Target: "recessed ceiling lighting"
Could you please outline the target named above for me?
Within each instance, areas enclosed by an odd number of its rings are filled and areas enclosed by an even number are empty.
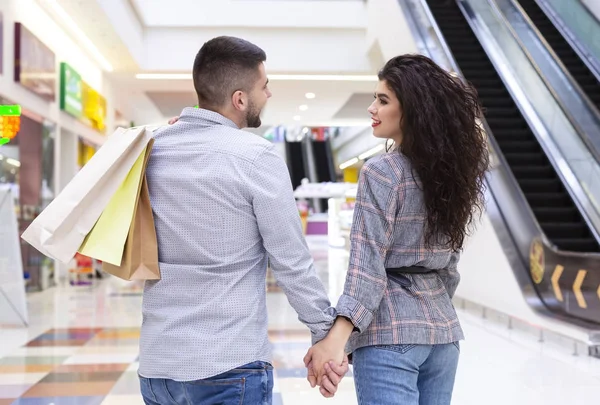
[[[300,121],[301,120],[301,116],[297,115],[292,118],[296,121]]]
[[[300,105],[299,108],[300,111],[306,111],[308,109],[308,105]]]
[[[308,134],[310,130],[309,129],[308,127],[304,127],[302,131],[304,135],[305,134]]]
[[[310,93],[306,93],[305,96],[308,99],[314,99],[316,97],[315,93],[314,93],[308,92]]]

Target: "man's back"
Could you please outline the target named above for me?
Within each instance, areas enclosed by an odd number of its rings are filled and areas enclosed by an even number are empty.
[[[140,374],[145,377],[188,381],[207,378],[254,361],[270,361],[270,346],[268,341],[265,282],[268,250],[279,280],[303,322],[309,325],[316,337],[326,330],[334,316],[322,286],[317,278],[301,232],[296,207],[290,199],[291,187],[285,164],[274,152],[271,144],[264,139],[239,130],[233,122],[216,113],[205,110],[187,108],[177,124],[157,132],[147,174],[158,239],[161,280],[145,282],[140,362]]]

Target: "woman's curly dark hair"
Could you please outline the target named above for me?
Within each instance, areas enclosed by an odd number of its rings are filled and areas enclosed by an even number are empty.
[[[455,252],[461,250],[474,222],[475,215],[484,211],[484,178],[489,161],[485,134],[478,121],[482,112],[475,89],[444,70],[427,57],[419,55],[402,55],[389,60],[378,75],[396,95],[400,103],[402,116],[400,124],[402,139],[399,149],[410,161],[422,184],[427,215],[425,241],[427,247],[439,243]]]

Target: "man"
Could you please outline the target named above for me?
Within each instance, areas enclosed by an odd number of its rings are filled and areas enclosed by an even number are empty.
[[[271,96],[264,65],[266,55],[262,49],[244,40],[230,37],[218,37],[205,43],[196,56],[193,69],[194,86],[198,97],[199,108],[186,108],[176,123],[157,132],[147,174],[157,233],[161,281],[146,281],[143,298],[143,319],[140,344],[140,377],[142,394],[146,404],[270,404],[273,385],[265,290],[267,257],[278,281],[301,320],[311,330],[313,343],[325,337],[336,316],[313,266],[312,259],[303,236],[286,166],[268,141],[239,129],[246,127],[259,127],[261,110]],[[331,380],[321,386],[321,393],[327,397],[334,394],[340,378],[347,370],[347,363],[327,374]]]

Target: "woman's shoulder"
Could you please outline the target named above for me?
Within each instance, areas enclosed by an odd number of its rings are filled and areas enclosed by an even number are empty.
[[[374,157],[365,162],[362,169],[367,176],[372,174],[386,177],[393,184],[397,184],[403,180],[406,172],[411,172],[411,167],[410,162],[406,156],[397,151],[386,153]]]

